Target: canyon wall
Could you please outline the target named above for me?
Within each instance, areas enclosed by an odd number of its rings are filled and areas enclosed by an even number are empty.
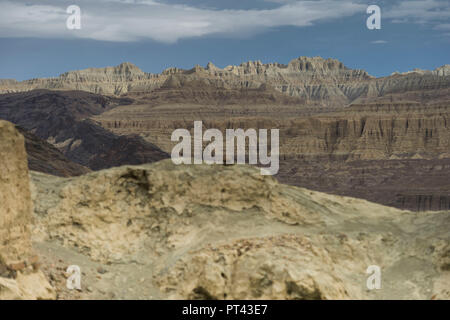
[[[260,101],[257,105],[238,104],[222,105],[208,105],[189,103],[171,103],[154,106],[147,104],[125,106],[108,111],[93,118],[104,127],[118,134],[138,134],[169,153],[177,142],[172,142],[169,137],[176,128],[188,128],[192,133],[194,120],[202,120],[205,129],[216,128],[224,132],[228,128],[267,128],[278,128],[280,132],[280,171],[278,177],[283,182],[335,194],[359,197],[384,204],[412,210],[449,210],[450,188],[447,171],[450,158],[449,104],[445,101],[429,103],[411,102],[390,102],[382,100],[375,103],[353,104],[337,112],[311,115],[303,108],[281,103]]]

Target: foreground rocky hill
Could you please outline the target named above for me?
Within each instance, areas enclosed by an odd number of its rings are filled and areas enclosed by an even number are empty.
[[[158,299],[175,298],[200,299],[450,299],[450,234],[450,212],[411,213],[361,200],[324,194],[281,184],[271,177],[260,175],[259,170],[248,166],[210,166],[206,165],[176,166],[168,160],[144,166],[128,166],[91,173],[81,177],[64,179],[33,172],[34,198],[36,211],[35,240],[46,265],[57,264],[57,269],[44,268],[62,297],[75,297],[64,288],[63,269],[70,264],[78,264],[85,275],[83,288],[76,298],[113,298]],[[368,290],[366,268],[376,264],[382,269],[382,290]]]

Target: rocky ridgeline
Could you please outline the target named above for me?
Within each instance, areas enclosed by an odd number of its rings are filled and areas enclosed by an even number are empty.
[[[24,145],[24,139],[15,128],[13,124],[0,120],[0,300],[5,299],[50,299],[55,298],[55,292],[39,269],[39,259],[33,251],[31,241],[31,232],[33,220],[33,208],[31,199],[29,175],[27,164],[27,157]]]
[[[444,66],[437,68],[434,70],[433,71],[418,69],[417,68],[412,70],[412,71],[405,72],[403,73],[395,72],[391,75],[398,75],[415,74],[413,73],[424,75],[446,76],[449,76],[450,74],[450,65],[444,65]]]
[[[131,63],[124,63],[116,67],[96,68],[67,72],[56,78],[42,79],[35,79],[19,82],[12,80],[0,80],[0,93],[5,93],[43,89],[81,90],[108,95],[120,95],[128,93],[151,92],[166,85],[170,87],[178,83],[185,84],[201,80],[205,84],[221,88],[234,89],[256,89],[262,86],[269,86],[287,95],[314,101],[320,101],[326,105],[345,105],[359,98],[376,97],[380,95],[411,90],[421,89],[425,83],[429,89],[436,88],[450,87],[449,67],[445,66],[429,72],[415,72],[402,75],[396,74],[390,77],[377,79],[369,75],[363,70],[355,70],[345,67],[342,63],[334,59],[300,57],[293,60],[286,65],[275,63],[264,64],[259,61],[242,63],[238,66],[228,66],[222,69],[217,67],[210,63],[205,67],[197,66],[189,70],[174,68],[167,69],[160,74],[152,74],[144,72]]]

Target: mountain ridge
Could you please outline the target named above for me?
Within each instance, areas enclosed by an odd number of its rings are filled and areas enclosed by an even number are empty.
[[[268,85],[283,94],[321,103],[326,106],[334,105],[343,106],[360,99],[388,94],[393,92],[418,90],[422,82],[426,82],[428,88],[450,88],[450,65],[445,65],[432,71],[413,71],[401,74],[397,72],[390,76],[377,78],[370,75],[364,70],[348,68],[337,59],[316,57],[302,57],[291,60],[288,64],[274,63],[268,63],[264,64],[260,61],[250,61],[244,62],[239,65],[229,65],[222,69],[210,62],[204,67],[197,65],[190,69],[183,69],[174,67],[168,68],[157,74],[145,72],[135,65],[129,62],[125,62],[114,67],[94,68],[66,72],[57,77],[26,80],[20,82],[12,80],[0,80],[0,93],[22,92],[37,89],[66,90],[80,90],[99,94],[121,96],[121,95],[154,91],[173,81],[185,83],[200,80],[207,84],[226,89],[256,89],[264,85]]]
[[[331,58],[325,59],[319,56],[313,57],[300,56],[300,57],[293,59],[286,64],[275,62],[263,63],[259,60],[251,60],[243,62],[238,65],[228,65],[223,68],[217,67],[213,62],[209,61],[204,68],[198,64],[189,69],[174,67],[169,67],[158,73],[145,72],[135,64],[130,62],[124,62],[115,66],[95,67],[67,71],[53,77],[33,78],[20,81],[13,78],[0,78],[0,85],[4,85],[9,83],[13,84],[31,82],[38,80],[50,80],[62,78],[69,79],[75,75],[92,73],[93,74],[109,74],[142,76],[149,79],[159,75],[167,75],[191,73],[197,71],[208,71],[213,72],[228,71],[233,72],[241,68],[246,72],[263,68],[293,69],[297,68],[302,71],[318,71],[317,66],[317,62],[327,62],[322,66],[327,66],[332,69],[338,69],[360,71],[366,74],[369,78],[376,79],[381,79],[390,77],[396,75],[405,75],[414,73],[421,74],[431,74],[439,76],[445,76],[450,75],[450,64],[445,64],[432,70],[415,68],[406,72],[393,71],[390,75],[377,77],[371,75],[363,69],[353,69],[346,66],[337,59]]]

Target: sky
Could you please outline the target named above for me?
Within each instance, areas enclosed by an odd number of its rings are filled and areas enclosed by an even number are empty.
[[[169,67],[190,68],[197,64],[205,66],[209,61],[220,67],[258,60],[264,63],[277,62],[286,64],[291,60],[300,56],[320,56],[324,58],[335,58],[343,62],[347,67],[364,70],[377,77],[386,76],[396,71],[405,72],[415,68],[434,69],[445,64],[450,64],[450,0],[312,0],[308,1],[286,0],[44,0],[0,0],[0,78],[23,80],[34,78],[57,76],[67,71],[95,67],[113,66],[125,62],[132,62],[146,72],[158,73]],[[369,30],[365,23],[371,14],[367,13],[368,5],[378,5],[381,10],[381,29]],[[80,29],[69,29],[66,24],[67,20],[73,21],[66,9],[74,4],[81,9]]]

